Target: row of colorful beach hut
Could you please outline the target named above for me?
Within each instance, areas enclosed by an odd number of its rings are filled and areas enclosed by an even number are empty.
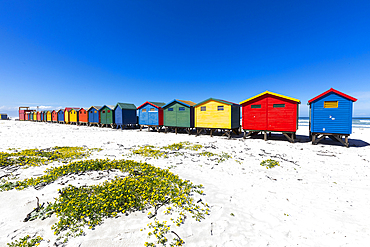
[[[19,120],[32,121],[47,122],[69,124],[96,126],[104,127],[107,126],[119,128],[119,127],[124,128],[125,126],[137,124],[136,107],[134,104],[117,103],[116,106],[109,105],[101,106],[92,106],[89,108],[84,108],[66,107],[66,108],[57,110],[41,111],[30,110],[29,107],[19,107]]]
[[[192,101],[174,100],[166,104],[162,102],[146,102],[138,107],[133,104],[123,103],[117,103],[116,105],[92,106],[88,109],[84,108],[68,108],[51,111],[35,111],[25,108],[19,110],[19,120],[25,120],[53,122],[82,125],[96,125],[101,127],[124,128],[128,126],[140,126],[140,130],[144,127],[159,130],[164,127],[166,133],[170,130],[176,131],[183,130],[190,134],[195,128],[197,136],[207,130],[211,136],[214,131],[220,131],[230,139],[232,133],[239,134],[240,128],[240,117],[242,116],[241,128],[244,132],[244,138],[262,133],[264,134],[264,139],[267,140],[267,133],[276,132],[282,133],[289,141],[294,142],[296,132],[298,128],[298,121],[300,100],[267,91],[243,101],[238,104],[223,100],[211,98],[196,104]],[[332,88],[308,101],[310,109],[310,135],[314,144],[327,137],[340,142],[348,147],[348,137],[352,131],[352,121],[353,103],[358,100]]]

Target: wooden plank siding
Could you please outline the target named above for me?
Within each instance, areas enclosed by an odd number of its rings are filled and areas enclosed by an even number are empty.
[[[139,124],[141,125],[156,126],[163,126],[163,110],[161,107],[165,105],[165,103],[159,102],[148,102],[148,101],[138,107]]]
[[[54,110],[51,112],[52,116],[52,122],[57,122],[58,121],[58,117],[57,112],[58,111]]]
[[[193,128],[194,126],[194,110],[193,106],[196,104],[193,102],[189,101],[173,100],[173,101],[169,103],[162,107],[163,109],[163,125],[167,127]]]
[[[64,122],[64,111],[65,110],[61,109],[57,111],[58,117],[58,122]]]
[[[109,125],[114,123],[114,106],[112,105],[105,105],[99,110],[100,112],[100,123],[105,125],[109,124]]]
[[[69,119],[70,123],[77,124],[79,120],[78,115],[78,108],[73,108],[68,111],[69,117]]]
[[[77,110],[80,108],[72,107],[66,107],[64,110],[64,121],[67,125],[68,124],[71,122],[70,110],[72,109]]]
[[[242,105],[242,127],[244,130],[255,131],[290,132],[296,132],[298,128],[298,105],[300,104],[300,100],[267,91],[265,92],[239,103]]]
[[[43,121],[46,122],[47,122],[47,111],[43,111]]]
[[[310,109],[310,132],[317,133],[346,134],[352,134],[352,126],[353,102],[358,100],[351,97],[333,89],[331,89],[327,91],[327,93],[322,95],[318,99],[317,97],[309,101]],[[332,103],[330,108],[326,108],[327,104],[324,103],[329,101],[330,102],[337,102],[337,107],[331,107],[334,106]]]
[[[88,122],[88,109],[84,108],[80,108],[78,111],[78,121],[79,123],[83,123],[87,124]]]
[[[127,125],[132,125],[137,124],[137,108],[134,104],[126,103],[117,103],[115,107],[114,108],[114,112],[115,124],[117,128],[120,127],[122,128]]]
[[[92,124],[99,124],[100,122],[100,112],[99,110],[103,107],[101,106],[92,106],[87,110],[89,111],[88,116],[88,122]]]
[[[267,129],[273,131],[292,132],[296,132],[298,128],[297,122],[298,116],[297,107],[298,103],[293,103],[289,100],[283,98],[279,98],[275,96],[271,96],[268,100],[267,105],[268,116],[267,121]],[[285,107],[274,107],[274,105],[282,105]]]
[[[211,98],[204,101],[194,106],[195,124],[195,128],[204,128],[227,129],[232,129],[239,128],[240,124],[240,106],[237,104],[221,100]]]
[[[46,114],[46,120],[47,122],[51,122],[52,120],[51,111],[47,111]]]

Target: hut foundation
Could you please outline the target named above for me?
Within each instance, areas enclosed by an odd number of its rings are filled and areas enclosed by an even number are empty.
[[[244,139],[245,139],[249,136],[253,137],[254,136],[258,135],[261,131],[263,134],[264,140],[266,141],[268,140],[268,136],[271,137],[271,133],[274,131],[270,131],[248,130],[244,130],[243,140]],[[282,133],[288,140],[289,142],[293,143],[295,142],[296,134],[295,132],[279,132],[277,133]],[[268,135],[267,133],[268,131]]]
[[[239,135],[239,128],[227,129],[209,128],[196,128],[196,136],[199,136],[201,133],[209,131],[211,137],[213,137],[214,132],[219,133],[217,132],[221,132],[222,135],[220,136],[227,136],[227,139],[231,139],[233,133],[237,135]]]
[[[310,133],[312,139],[312,143],[313,145],[317,145],[319,142],[327,137],[328,137],[334,141],[339,142],[348,148],[349,146],[348,138],[349,134],[342,134],[324,133]],[[343,139],[344,136],[344,141]]]

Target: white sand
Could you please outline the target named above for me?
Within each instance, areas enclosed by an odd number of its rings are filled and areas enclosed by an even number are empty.
[[[313,145],[307,140],[308,127],[301,127],[297,133],[298,141],[293,144],[278,136],[273,136],[274,140],[250,139],[245,140],[238,138],[231,140],[218,136],[212,137],[204,135],[199,137],[193,135],[168,133],[170,134],[133,130],[114,130],[106,128],[82,127],[56,124],[12,121],[0,121],[0,151],[5,151],[9,148],[45,148],[57,146],[84,146],[104,149],[91,158],[110,158],[121,159],[134,146],[148,144],[160,146],[186,141],[207,146],[204,150],[216,153],[226,152],[234,158],[219,164],[207,158],[188,155],[161,159],[144,158],[136,155],[130,159],[145,161],[161,168],[173,167],[170,171],[197,184],[203,184],[205,195],[200,197],[211,206],[210,215],[200,223],[188,218],[183,226],[173,229],[186,242],[185,246],[370,246],[370,142],[370,129],[355,129],[350,137],[351,148],[347,148],[329,141],[323,144]],[[36,205],[36,196],[43,202],[52,202],[57,195],[57,189],[69,185],[97,184],[116,175],[124,175],[119,172],[99,174],[95,172],[88,176],[71,176],[65,177],[39,190],[28,188],[22,191],[14,190],[0,193],[0,247],[25,235],[39,235],[51,242],[43,241],[40,246],[54,246],[56,238],[50,228],[57,220],[56,216],[43,220],[36,220],[24,223],[23,219]],[[108,219],[94,230],[86,230],[86,235],[71,239],[66,246],[144,246],[144,242],[149,241],[146,231],[139,231],[150,221],[145,213],[139,212],[130,215]],[[41,175],[47,166],[21,169],[16,172],[22,178]],[[280,161],[281,166],[269,169],[260,166],[260,162],[270,158]],[[0,168],[0,176],[5,174],[4,168]],[[68,181],[64,186],[59,183]],[[235,159],[242,161],[240,165]]]

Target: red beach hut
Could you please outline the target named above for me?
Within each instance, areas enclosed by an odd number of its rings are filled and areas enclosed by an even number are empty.
[[[256,134],[260,132],[264,132],[264,139],[267,140],[267,132],[282,132],[287,139],[291,142],[294,142],[295,133],[298,128],[298,109],[300,102],[300,100],[267,91],[266,92],[259,94],[239,103],[242,105],[242,127],[244,131],[244,138],[252,134]],[[249,131],[248,135],[245,131]]]
[[[84,108],[80,108],[82,109],[79,109],[78,114],[78,121],[79,125],[88,125],[88,109]]]
[[[51,113],[52,121],[53,123],[57,123],[58,121],[58,115],[56,110],[53,110]]]
[[[37,121],[40,122],[41,122],[41,112],[39,111],[37,111],[36,115],[37,113]]]

